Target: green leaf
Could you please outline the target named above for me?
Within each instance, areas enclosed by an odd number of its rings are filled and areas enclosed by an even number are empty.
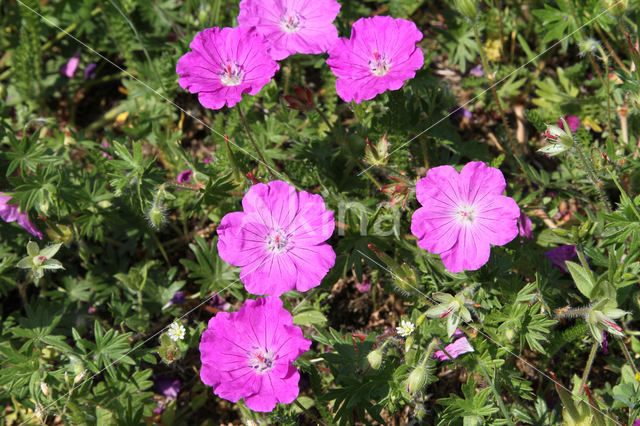
[[[322,325],[327,322],[325,315],[321,312],[315,309],[311,308],[298,313],[293,316],[293,323],[296,325],[300,325],[313,324]]]
[[[578,289],[585,297],[590,298],[592,291],[595,286],[590,271],[586,271],[582,266],[570,261],[566,261],[566,265]]]

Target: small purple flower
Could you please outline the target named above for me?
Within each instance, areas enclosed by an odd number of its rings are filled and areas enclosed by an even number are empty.
[[[204,164],[210,164],[212,162],[212,158],[210,157],[208,157],[203,160],[204,162]]]
[[[96,77],[96,70],[97,66],[96,63],[92,62],[86,66],[84,73],[84,78],[85,80],[90,79],[92,79]]]
[[[361,283],[357,281],[356,282],[356,286],[357,290],[361,293],[365,293],[369,291],[371,288],[371,283],[369,280],[365,279]]]
[[[80,52],[78,50],[73,56],[73,57],[60,68],[60,72],[64,75],[69,78],[73,78],[74,75],[78,67],[79,63]]]
[[[545,253],[546,257],[550,259],[553,265],[561,269],[565,273],[569,272],[565,262],[572,259],[577,255],[576,248],[574,245],[564,245],[552,249],[546,252]]]
[[[464,332],[457,328],[454,332],[452,336],[455,339],[457,339],[461,337],[465,336]]]
[[[462,337],[450,344],[445,347],[446,352],[454,358],[454,359],[463,354],[474,351],[473,347],[469,343],[466,337]],[[449,358],[443,351],[439,350],[434,353],[433,358],[441,360],[449,360]]]
[[[219,295],[219,293],[215,293],[214,295],[209,302],[210,306],[222,311],[227,311],[231,308],[231,304],[227,302],[224,298]]]
[[[576,131],[579,127],[581,123],[580,119],[576,116],[571,115],[569,116],[565,116],[564,118],[568,125],[572,133]],[[564,126],[562,122],[562,119],[558,119],[558,127],[563,130],[564,130]]]
[[[181,304],[186,302],[186,299],[183,291],[177,291],[171,300],[172,305],[173,304]]]
[[[179,379],[174,379],[164,376],[158,376],[155,381],[154,384],[156,391],[170,399],[176,399],[179,393],[181,388],[181,384]]]
[[[605,331],[603,329],[602,332],[602,337],[603,337],[601,345],[602,346],[602,350],[604,355],[608,355],[609,354],[608,345],[607,335]]]
[[[484,76],[484,72],[481,64],[478,64],[478,65],[474,67],[469,71],[471,75],[472,75],[479,78]]]
[[[185,183],[191,180],[193,176],[193,171],[187,169],[179,173],[176,179],[178,183]]]
[[[530,218],[522,211],[518,220],[518,228],[520,236],[526,238],[531,239],[533,238],[532,227],[532,222]]]
[[[102,148],[106,150],[106,149],[110,147],[110,146],[109,142],[105,141],[101,144],[101,146]],[[104,152],[103,150],[102,155],[104,158],[113,159],[113,156],[109,154],[105,151]]]
[[[11,197],[0,192],[0,218],[7,223],[15,221],[28,232],[42,240],[42,234],[28,218],[28,215],[20,212],[19,206],[15,204],[7,204]]]
[[[636,419],[633,424],[632,426],[640,426],[640,419]]]

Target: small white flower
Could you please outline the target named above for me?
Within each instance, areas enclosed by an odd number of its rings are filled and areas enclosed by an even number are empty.
[[[413,323],[409,321],[405,320],[402,320],[400,326],[396,328],[397,333],[402,337],[407,337],[412,334],[415,329],[415,327]]]
[[[183,340],[185,336],[185,329],[183,325],[179,323],[175,322],[171,324],[167,333],[169,337],[172,341],[176,342],[180,340]]]

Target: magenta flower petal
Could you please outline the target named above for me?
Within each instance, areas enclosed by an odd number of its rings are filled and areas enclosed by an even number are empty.
[[[325,52],[334,44],[338,37],[338,32],[333,23],[340,10],[340,4],[333,0],[241,0],[240,5],[240,12],[238,18],[238,24],[256,28],[257,32],[264,37],[270,48],[270,53],[274,60],[281,60],[296,53],[311,54],[317,54]]]
[[[10,196],[2,195],[4,193],[0,192],[0,218],[7,223],[15,221],[28,232],[32,235],[42,239],[42,234],[28,218],[28,215],[20,212],[18,204],[8,204],[8,202],[11,198]]]
[[[517,220],[521,213],[514,200],[503,195],[506,185],[503,175],[498,169],[492,168],[481,162],[469,162],[459,174],[450,166],[441,166],[430,169],[425,178],[419,180],[416,185],[416,196],[422,207],[415,211],[412,217],[411,231],[418,239],[418,246],[432,253],[440,254],[444,265],[449,271],[455,273],[465,270],[477,270],[489,260],[491,245],[503,245],[513,240],[518,233]]]
[[[190,181],[193,176],[193,171],[188,169],[179,173],[176,178],[177,182],[181,183],[185,183],[189,181]]]
[[[282,181],[273,181],[267,184],[259,183],[252,186],[242,200],[243,212],[235,212],[225,215],[217,229],[219,237],[218,250],[220,257],[229,264],[241,267],[240,278],[249,292],[255,294],[280,295],[291,290],[305,291],[318,285],[335,263],[335,251],[325,242],[332,234],[335,226],[333,212],[326,210],[322,197],[303,191],[297,192],[294,187]]]
[[[532,239],[533,237],[532,226],[532,222],[530,218],[522,211],[518,221],[518,230],[520,236],[525,238]]]
[[[242,100],[243,92],[254,96],[269,82],[278,69],[278,65],[267,53],[267,45],[262,37],[250,27],[241,26],[234,28],[209,28],[198,33],[190,44],[191,51],[182,56],[178,62],[176,71],[180,76],[178,82],[182,88],[199,95],[199,102],[206,108],[219,109],[225,106],[232,107]]]
[[[73,78],[74,75],[78,67],[79,63],[80,52],[76,52],[71,59],[60,68],[60,72],[64,75],[69,78]]]
[[[201,378],[205,384],[212,386],[216,395],[234,402],[244,397],[247,408],[256,411],[267,412],[272,411],[277,403],[290,403],[297,398],[299,391],[298,384],[300,376],[296,368],[291,365],[299,356],[310,348],[311,341],[304,338],[301,329],[293,324],[292,315],[282,307],[282,300],[273,296],[254,300],[247,300],[238,312],[231,313],[221,312],[209,320],[208,329],[203,332],[200,347],[202,365]]]
[[[576,116],[571,115],[569,116],[565,116],[564,118],[568,125],[572,133],[577,131],[577,130],[581,124],[581,123],[580,119]],[[558,119],[558,127],[559,127],[563,130],[564,130],[564,126],[562,122],[562,119]]]
[[[475,351],[471,345],[470,345],[466,337],[463,337],[458,339],[452,343],[446,346],[445,349],[449,355],[455,359],[462,354]],[[449,358],[444,351],[439,350],[434,353],[433,357],[440,360],[449,360]]]
[[[403,19],[397,19],[387,16],[376,16],[372,18],[362,18],[354,22],[350,39],[339,38],[330,50],[327,62],[333,73],[337,76],[336,87],[339,96],[346,102],[354,101],[358,103],[371,99],[387,90],[397,90],[401,88],[405,80],[413,78],[417,70],[423,66],[424,60],[423,52],[416,44],[423,36],[414,23]]]

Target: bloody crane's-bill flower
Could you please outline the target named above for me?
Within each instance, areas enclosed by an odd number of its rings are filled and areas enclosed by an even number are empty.
[[[242,100],[242,93],[255,95],[271,80],[279,66],[267,53],[267,45],[262,36],[249,27],[240,26],[235,28],[209,28],[198,33],[190,44],[191,51],[182,56],[178,62],[176,71],[180,76],[178,82],[182,88],[198,94],[199,102],[206,108],[219,109],[225,106],[232,107]]]
[[[240,11],[238,21],[240,25],[255,27],[258,32],[263,35],[270,48],[270,54],[276,60],[281,60],[296,53],[311,54],[317,54],[325,52],[334,44],[338,37],[338,32],[333,23],[340,10],[340,4],[333,0],[241,0],[240,5]]]
[[[388,90],[397,90],[401,88],[405,80],[413,78],[417,70],[423,66],[424,60],[423,52],[416,44],[423,36],[414,23],[400,18],[396,19],[388,16],[377,16],[370,18],[360,18],[353,25],[350,39],[339,38],[330,50],[327,63],[337,77],[336,88],[338,95],[346,102],[354,101],[360,103]]]
[[[42,234],[29,219],[27,214],[21,213],[18,204],[9,204],[8,202],[11,198],[11,196],[5,195],[0,191],[0,218],[6,222],[13,222],[15,221],[29,233],[42,239]]]
[[[303,191],[299,192],[292,186],[282,181],[273,181],[267,184],[260,183],[253,185],[243,199],[242,203],[244,211],[230,213],[224,216],[217,230],[219,236],[218,251],[222,259],[230,264],[242,267],[240,277],[248,292],[255,294],[266,294],[278,296],[290,290],[306,291],[319,285],[321,281],[335,262],[335,252],[325,241],[332,235],[334,228],[334,213],[326,209],[322,197]]]
[[[243,397],[248,408],[255,411],[267,412],[272,411],[277,403],[292,403],[299,394],[299,373],[292,364],[299,356],[310,348],[311,341],[304,338],[301,329],[293,324],[292,315],[282,307],[282,302],[279,298],[271,296],[254,300],[246,300],[237,313],[220,312],[210,319],[207,330],[203,332],[200,347],[202,366],[200,375],[203,382],[213,387],[214,393],[220,397],[236,402]]]
[[[504,176],[498,169],[489,167],[481,162],[470,162],[458,173],[452,166],[441,166],[430,169],[426,177],[419,180],[416,186],[416,196],[422,206],[412,216],[411,231],[418,239],[418,246],[432,253],[440,254],[445,267],[451,272],[456,273],[465,270],[477,270],[488,261],[490,254],[490,245],[505,245],[518,235],[517,220],[521,213],[514,199],[502,195],[506,187]]]

